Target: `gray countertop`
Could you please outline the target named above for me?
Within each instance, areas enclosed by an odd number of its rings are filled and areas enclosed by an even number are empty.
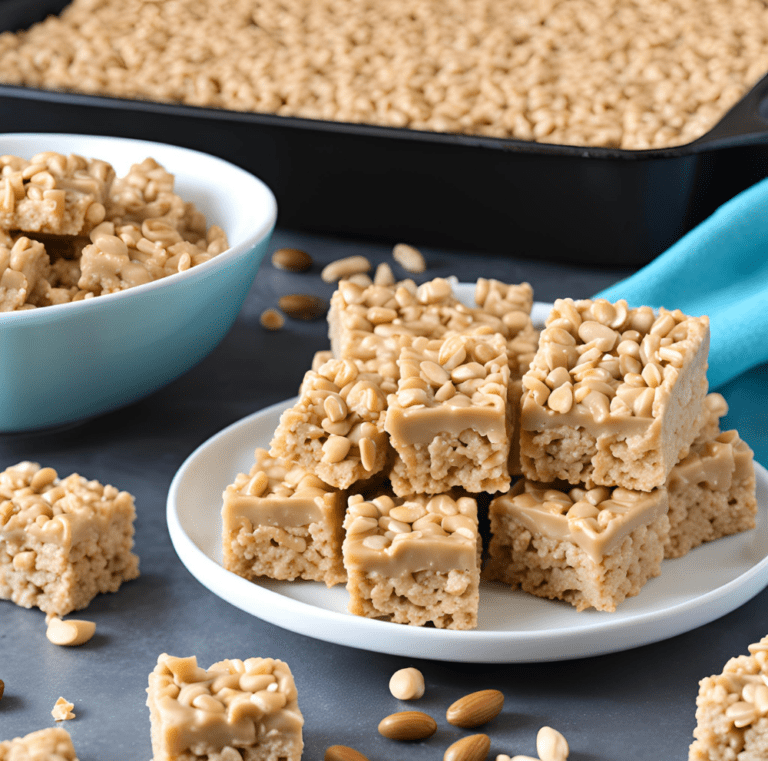
[[[151,758],[149,715],[145,704],[147,677],[160,653],[196,655],[201,666],[229,657],[271,656],[285,660],[293,669],[304,714],[305,761],[319,761],[330,744],[352,745],[374,761],[394,758],[441,759],[446,746],[468,733],[445,723],[445,708],[469,690],[499,688],[507,697],[503,713],[484,729],[492,738],[491,759],[500,753],[535,755],[535,733],[545,723],[561,730],[569,741],[572,761],[684,761],[692,735],[698,679],[721,670],[725,661],[768,633],[768,592],[762,591],[756,598],[719,620],[672,639],[629,651],[580,660],[527,665],[490,665],[410,660],[321,642],[272,626],[225,603],[199,584],[182,565],[171,546],[165,519],[165,502],[171,479],[186,457],[200,444],[227,425],[267,405],[294,395],[315,350],[327,347],[325,323],[288,321],[284,329],[271,334],[259,326],[259,314],[286,292],[316,292],[328,297],[334,288],[319,281],[320,265],[339,257],[361,252],[376,262],[386,260],[392,247],[283,231],[276,232],[270,250],[289,245],[307,249],[318,263],[309,274],[279,272],[265,259],[238,321],[219,347],[192,371],[152,396],[119,411],[64,429],[37,434],[0,437],[0,469],[22,460],[34,460],[68,474],[72,471],[134,493],[137,507],[136,550],[141,559],[141,577],[114,594],[98,596],[79,616],[97,622],[97,635],[82,648],[56,648],[45,639],[44,614],[0,601],[0,677],[6,684],[0,707],[0,741],[55,725],[49,712],[60,694],[75,704],[76,719],[62,724],[71,734],[81,761],[146,761]],[[628,273],[558,265],[507,256],[486,256],[426,249],[430,276],[457,275],[462,281],[484,276],[532,283],[537,300],[588,296]],[[427,684],[425,698],[407,706],[430,712],[438,721],[438,732],[428,741],[404,746],[382,738],[375,729],[381,717],[405,707],[388,693],[389,676],[408,664],[422,669]],[[738,382],[724,390],[733,410],[728,420],[760,455],[767,448],[764,420],[739,419]],[[768,396],[768,381],[763,367],[757,384]]]

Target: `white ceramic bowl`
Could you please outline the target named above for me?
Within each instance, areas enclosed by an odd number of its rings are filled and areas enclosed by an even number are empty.
[[[0,313],[0,433],[27,431],[73,422],[115,409],[144,397],[187,371],[204,357],[222,340],[237,316],[267,248],[276,219],[276,200],[267,186],[251,174],[226,161],[199,152],[165,144],[120,138],[34,133],[0,135],[0,153],[29,157],[45,149],[108,160],[121,177],[132,164],[151,156],[177,177],[175,190],[185,201],[192,201],[205,214],[208,225],[217,224],[225,230],[231,247],[210,261],[164,279],[116,293],[82,301],[18,312]]]

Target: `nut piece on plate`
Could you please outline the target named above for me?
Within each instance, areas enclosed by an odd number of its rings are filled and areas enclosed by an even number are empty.
[[[650,307],[629,308],[624,300],[613,304],[604,299],[578,301],[558,299],[548,317],[533,362],[522,380],[521,459],[525,477],[547,483],[560,479],[573,484],[616,486],[646,491],[663,486],[673,466],[687,454],[698,432],[707,388],[706,372],[709,341],[709,319],[661,309],[657,316]]]
[[[35,731],[23,737],[18,737],[12,740],[0,741],[0,759],[7,761],[78,761],[70,735],[65,729],[57,727]]]
[[[344,525],[346,536],[343,546],[344,565],[348,573],[349,609],[352,614],[420,626],[432,622],[436,628],[469,629],[476,627],[479,598],[480,539],[478,529],[476,500],[468,497],[418,495],[404,499],[383,494],[367,501],[360,495],[350,496]]]
[[[313,261],[310,255],[306,252],[302,250],[293,248],[282,248],[276,250],[273,254],[271,259],[272,263],[276,268],[294,272],[302,272],[311,268]]]
[[[52,617],[48,623],[46,634],[47,639],[52,643],[61,646],[78,646],[88,642],[93,636],[97,625],[92,621],[70,619],[63,621],[57,617]]]
[[[411,667],[397,670],[392,676],[389,683],[389,688],[392,695],[399,700],[412,700],[421,698],[425,690],[425,684],[423,674],[416,668]]]
[[[241,473],[223,493],[223,563],[225,568],[247,579],[262,577],[289,580],[299,578],[326,582],[327,587],[347,581],[341,560],[342,524],[345,508],[345,494],[329,486],[300,466],[270,457],[266,450],[258,448],[255,452],[255,462],[248,474]]]
[[[198,667],[195,656],[182,658],[162,654],[149,678],[147,705],[150,711],[152,746],[155,761],[173,761],[214,755],[223,761],[237,761],[243,757],[258,761],[277,759],[299,761],[303,748],[302,728],[304,721],[298,705],[296,688],[289,666],[281,661],[269,658],[232,659],[215,663],[208,670]]]
[[[566,600],[580,611],[590,607],[600,610],[613,611],[625,598],[638,594],[647,580],[659,575],[669,530],[667,490],[663,487],[650,492],[633,491],[622,488],[596,487],[590,490],[560,484],[541,484],[521,478],[510,492],[493,499],[489,508],[492,539],[488,548],[489,560],[483,571],[483,578],[500,581],[541,597]]]
[[[132,553],[135,512],[133,495],[109,485],[105,486],[94,480],[89,481],[75,473],[61,480],[53,468],[41,468],[38,463],[22,462],[0,473],[0,599],[8,599],[25,608],[37,607],[46,613],[61,616],[86,607],[97,593],[116,592],[123,582],[138,577],[138,557]]]
[[[51,712],[51,714],[56,721],[61,721],[74,719],[75,715],[73,711],[75,705],[62,697],[59,697],[54,706]]]

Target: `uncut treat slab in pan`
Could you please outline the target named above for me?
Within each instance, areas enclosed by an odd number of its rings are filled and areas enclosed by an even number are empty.
[[[729,198],[763,176],[766,155],[765,132],[768,127],[761,107],[768,83],[763,79],[708,133],[692,143],[672,148],[638,151],[553,145],[513,140],[324,121],[38,90],[21,86],[0,86],[0,110],[5,131],[73,131],[167,141],[219,155],[250,170],[270,185],[279,200],[281,226],[321,232],[472,250],[507,251],[517,256],[599,264],[643,265]],[[0,3],[0,30],[24,28],[66,5],[62,0],[6,0]]]

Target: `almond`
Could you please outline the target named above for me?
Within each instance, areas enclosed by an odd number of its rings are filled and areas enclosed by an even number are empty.
[[[414,741],[428,738],[436,732],[437,726],[435,720],[425,713],[416,711],[405,711],[392,714],[382,719],[378,726],[379,733],[387,738],[402,741]]]
[[[489,736],[484,734],[478,734],[465,737],[455,742],[446,749],[444,756],[444,761],[484,761],[489,753],[491,743]]]
[[[368,761],[368,758],[356,750],[350,747],[341,745],[330,746],[325,752],[324,761]]]
[[[473,728],[486,723],[494,718],[501,712],[504,702],[504,696],[500,691],[491,689],[474,692],[463,697],[452,704],[446,712],[446,720],[452,725],[464,728]]]
[[[275,251],[272,256],[272,263],[276,268],[296,272],[302,272],[310,268],[313,262],[311,256],[303,250],[292,248],[282,248]]]
[[[278,303],[281,310],[293,318],[307,320],[313,320],[323,316],[327,309],[327,304],[323,299],[309,294],[289,294],[280,298]]]

